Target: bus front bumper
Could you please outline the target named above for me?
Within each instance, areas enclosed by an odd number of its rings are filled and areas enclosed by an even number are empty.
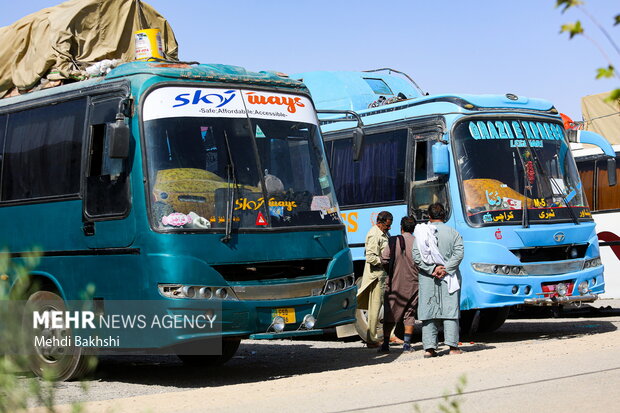
[[[598,294],[583,294],[585,295],[569,296],[543,297],[529,298],[524,300],[524,305],[539,306],[554,305],[558,305],[576,303],[589,303],[594,301],[598,299]]]

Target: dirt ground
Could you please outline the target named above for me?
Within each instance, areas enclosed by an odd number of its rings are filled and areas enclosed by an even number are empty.
[[[80,402],[86,412],[280,412],[415,411],[416,407],[425,412],[440,411],[439,406],[456,400],[460,412],[518,412],[554,409],[600,412],[620,411],[620,330],[620,300],[597,301],[596,308],[566,312],[558,318],[526,318],[510,319],[496,332],[463,342],[464,355],[449,356],[445,347],[436,359],[423,359],[418,328],[415,335],[415,351],[404,354],[399,346],[393,346],[390,354],[383,355],[364,347],[360,341],[342,341],[330,336],[315,340],[244,341],[235,357],[224,366],[214,369],[184,367],[175,357],[141,357],[103,358],[95,377],[84,393],[79,383],[60,383],[57,388],[57,401],[62,404],[61,411],[71,411],[71,403]],[[461,376],[467,380],[460,396],[455,389]]]

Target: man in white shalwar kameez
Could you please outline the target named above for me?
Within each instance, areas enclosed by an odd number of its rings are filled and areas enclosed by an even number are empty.
[[[459,338],[460,294],[461,275],[458,268],[464,254],[464,248],[462,239],[458,232],[444,223],[446,212],[442,204],[437,203],[429,206],[428,212],[430,217],[428,224],[417,224],[414,234],[416,241],[413,248],[413,258],[419,268],[419,285],[418,318],[423,322],[422,333],[422,339],[425,352],[424,357],[436,357],[438,328],[442,322],[444,331],[444,343],[450,347],[450,354],[458,354],[462,351],[458,348]]]

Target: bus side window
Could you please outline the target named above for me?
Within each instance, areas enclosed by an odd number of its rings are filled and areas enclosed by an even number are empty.
[[[5,135],[7,116],[0,116],[0,179],[1,179],[2,176],[3,165],[4,153]],[[1,187],[2,189],[2,184],[1,180],[0,181],[0,194],[2,194]]]
[[[338,201],[341,206],[396,202],[404,200],[404,188],[407,129],[400,129],[391,131],[366,135],[361,159],[353,163],[352,152],[352,138],[332,140],[332,147],[328,149],[331,160],[331,170]]]
[[[4,150],[2,176],[2,201],[28,200],[51,197],[70,196],[78,196],[80,187],[83,129],[87,104],[84,99],[77,99],[15,112],[9,115]]]
[[[433,141],[431,140],[437,136],[431,133],[414,135],[412,156],[413,154],[413,170],[412,174],[410,212],[419,220],[428,220],[427,211],[430,204],[440,202],[444,205],[449,213],[450,208],[448,203],[446,183],[444,177],[434,175],[432,167],[432,154],[430,149]]]
[[[620,209],[620,186],[616,185],[611,187],[608,185],[607,170],[607,159],[600,159],[596,161],[596,169],[597,173],[596,180],[597,187],[596,206],[596,210],[605,210]],[[617,156],[616,161],[616,172],[620,164],[620,160]]]
[[[585,195],[589,206],[592,211],[596,210],[597,207],[594,201],[595,193],[595,161],[580,161],[578,164],[578,168],[584,194]]]
[[[86,186],[84,208],[85,216],[91,219],[102,219],[111,217],[120,218],[127,214],[131,205],[129,188],[127,159],[114,159],[109,157],[109,136],[107,136],[107,124],[115,122],[115,117],[118,110],[120,98],[108,98],[107,100],[91,103],[89,123],[90,127],[90,134],[88,164],[86,176]]]

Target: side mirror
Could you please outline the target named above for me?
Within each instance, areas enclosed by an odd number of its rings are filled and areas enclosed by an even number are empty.
[[[130,136],[130,131],[128,125],[124,122],[124,117],[122,113],[118,113],[116,117],[116,123],[107,124],[107,135],[109,138],[109,150],[108,157],[115,159],[125,159],[129,156]]]
[[[361,127],[357,127],[353,129],[352,145],[353,157],[353,161],[356,162],[361,158],[365,133]]]
[[[449,156],[448,145],[440,142],[436,142],[436,143],[432,145],[432,155],[433,169],[433,173],[439,175],[445,175],[449,174]]]
[[[611,186],[615,186],[617,182],[616,171],[616,159],[614,158],[608,158],[607,163],[607,169],[608,185]]]

